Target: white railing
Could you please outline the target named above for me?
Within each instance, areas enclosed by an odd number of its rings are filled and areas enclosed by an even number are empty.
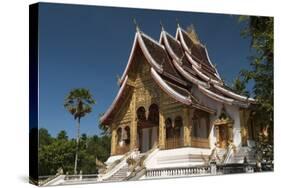
[[[175,167],[171,168],[153,169],[147,169],[146,173],[146,177],[148,178],[159,177],[164,177],[181,176],[186,176],[197,175],[195,176],[204,175],[210,175],[211,173],[211,167],[209,166],[195,166],[193,167]]]
[[[227,151],[226,155],[222,163],[224,164],[228,163],[228,162],[231,158],[233,155],[233,149],[232,148],[228,148]]]
[[[252,173],[256,171],[254,165],[239,163],[228,164],[224,164],[216,165],[216,163],[211,163],[211,164],[207,166],[203,166],[183,167],[174,167],[170,168],[154,169],[147,169],[146,174],[146,178],[160,178],[171,177],[190,176],[196,176],[213,175],[222,174],[243,173]]]

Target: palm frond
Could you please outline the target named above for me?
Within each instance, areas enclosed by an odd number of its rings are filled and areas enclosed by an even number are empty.
[[[64,107],[73,115],[75,119],[83,117],[92,111],[92,105],[96,104],[95,103],[95,101],[92,95],[88,89],[80,88],[76,88],[78,89],[72,89],[66,97],[64,101]]]

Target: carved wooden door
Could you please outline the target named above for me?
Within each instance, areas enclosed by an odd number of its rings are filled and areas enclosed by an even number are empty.
[[[229,138],[228,134],[228,130],[226,125],[220,125],[219,128],[219,136],[218,134],[219,138],[219,147],[224,148],[226,148],[228,144],[228,138]]]

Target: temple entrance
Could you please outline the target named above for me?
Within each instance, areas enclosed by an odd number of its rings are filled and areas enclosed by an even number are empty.
[[[143,107],[138,108],[137,112],[138,122],[137,130],[138,134],[138,146],[141,153],[143,153],[153,148],[153,146],[157,144],[158,142],[158,137],[159,117],[159,112],[158,107],[156,104],[152,104],[149,108],[148,118],[147,119],[145,115],[146,113],[145,108]]]
[[[227,125],[218,125],[217,128],[217,146],[221,148],[226,148],[228,145],[229,138],[228,131],[229,133]]]
[[[217,120],[214,121],[214,123],[216,134],[216,143],[217,147],[222,148],[226,148],[232,141],[233,143],[233,126],[234,122],[230,116],[229,116],[225,110],[224,106],[221,111],[221,113]]]

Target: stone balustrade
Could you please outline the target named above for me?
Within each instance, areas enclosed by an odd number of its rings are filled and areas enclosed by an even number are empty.
[[[153,169],[147,169],[146,174],[146,178],[155,178],[170,177],[191,176],[196,176],[213,175],[222,174],[243,173],[252,173],[256,171],[255,169],[255,165],[245,164],[230,164],[216,165],[216,163],[211,163],[210,165],[204,166],[183,167],[173,167],[169,168]]]
[[[211,170],[210,166],[196,166],[194,167],[178,167],[172,168],[154,169],[148,169],[146,172],[146,177],[150,178],[155,177],[162,177],[177,176],[181,176],[202,175],[207,175],[211,174]]]

